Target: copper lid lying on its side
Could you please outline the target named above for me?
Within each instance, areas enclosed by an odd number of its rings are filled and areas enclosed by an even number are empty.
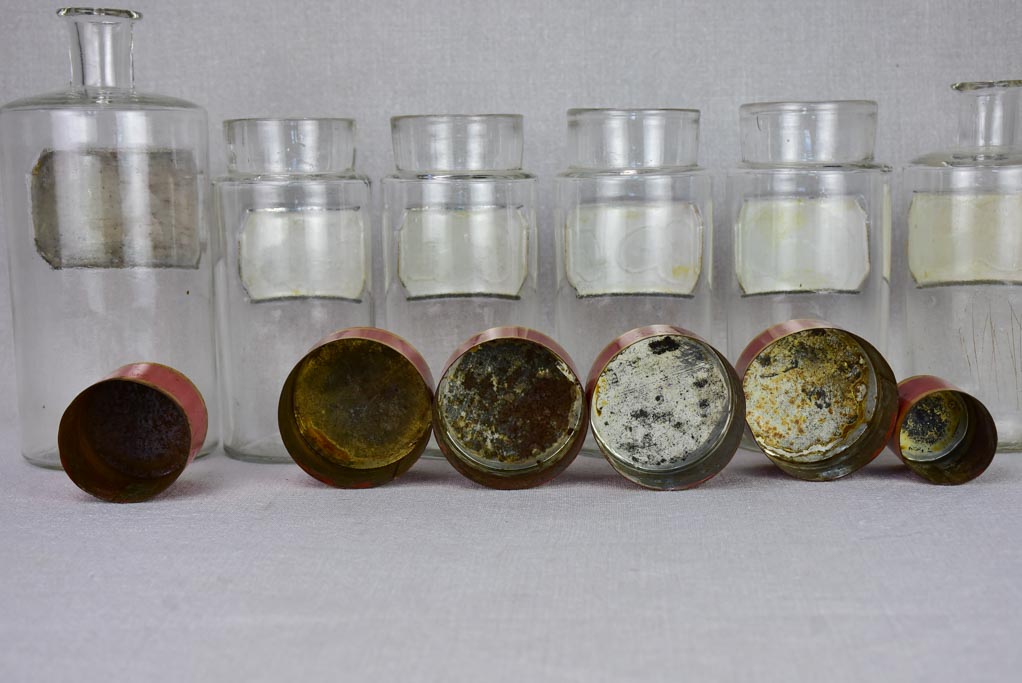
[[[205,440],[208,423],[207,410],[200,392],[184,375],[169,367],[154,363],[135,363],[118,368],[106,378],[82,391],[65,410],[58,429],[58,445],[62,466],[73,482],[83,490],[103,500],[122,503],[143,501],[154,497],[172,484],[194,458]]]
[[[407,471],[423,452],[431,434],[432,379],[425,360],[408,342],[389,332],[376,328],[349,328],[333,334],[320,341],[294,367],[283,385],[278,405],[278,425],[283,443],[295,462],[311,476],[328,485],[344,488],[366,488],[386,483]]]
[[[568,355],[549,337],[530,329],[518,327],[499,327],[477,334],[465,342],[452,356],[437,387],[433,415],[435,436],[441,451],[458,471],[473,481],[493,488],[512,489],[532,487],[549,481],[567,467],[582,447],[588,426],[588,415],[584,390]]]
[[[903,380],[898,386],[900,398],[899,412],[894,433],[890,441],[890,447],[913,472],[932,483],[950,485],[966,483],[982,474],[990,464],[996,452],[998,438],[994,421],[988,410],[979,400],[937,377],[922,375]]]
[[[650,489],[680,489],[694,487],[714,476],[728,464],[739,447],[745,424],[745,403],[740,379],[723,355],[697,336],[681,328],[665,325],[653,325],[632,330],[612,341],[596,359],[588,378],[587,389],[593,433],[601,450],[614,469],[631,481]]]
[[[836,479],[850,474],[873,460],[884,448],[893,430],[898,406],[897,385],[891,368],[879,352],[863,338],[825,322],[816,320],[792,320],[769,328],[754,339],[741,354],[737,367],[742,379],[746,400],[746,421],[752,437],[761,450],[783,471],[797,478],[819,481]]]

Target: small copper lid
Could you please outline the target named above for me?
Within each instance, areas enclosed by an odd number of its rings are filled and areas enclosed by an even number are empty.
[[[890,441],[890,447],[911,470],[931,483],[949,485],[966,483],[977,477],[987,469],[996,452],[998,440],[995,424],[991,414],[980,401],[938,377],[923,375],[905,379],[898,385],[900,402],[895,431]]]
[[[714,476],[728,464],[739,447],[745,424],[745,402],[740,379],[726,358],[704,340],[682,328],[666,325],[652,325],[631,330],[611,342],[598,356],[589,374],[587,389],[593,434],[604,456],[617,471],[629,480],[650,489],[681,489],[694,487]]]
[[[278,406],[278,425],[283,443],[295,462],[311,476],[328,485],[344,488],[366,488],[386,483],[407,471],[421,455],[430,437],[431,427],[432,378],[425,360],[408,342],[386,330],[362,327],[342,330],[319,341],[294,367],[283,385]]]
[[[753,440],[774,463],[789,475],[806,480],[832,480],[848,475],[870,462],[883,450],[894,428],[898,403],[896,382],[891,368],[876,348],[862,338],[827,322],[816,320],[793,320],[770,327],[754,339],[741,354],[737,369],[742,378],[746,401],[746,421]]]
[[[434,430],[440,450],[458,471],[473,481],[493,488],[516,489],[536,486],[552,479],[569,465],[582,447],[588,426],[588,416],[584,389],[568,354],[549,337],[533,330],[521,327],[497,327],[475,335],[461,345],[448,362],[437,389],[433,412]]]
[[[62,466],[73,482],[86,492],[109,502],[138,502],[152,498],[170,486],[194,458],[205,440],[208,423],[206,406],[200,393],[187,377],[172,368],[154,363],[134,363],[117,369],[104,379],[81,392],[64,411],[58,430],[58,447]]]

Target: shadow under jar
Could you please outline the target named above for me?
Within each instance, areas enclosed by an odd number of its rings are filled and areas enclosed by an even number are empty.
[[[903,171],[907,226],[899,244],[908,246],[903,259],[899,253],[896,281],[905,306],[903,359],[909,374],[937,373],[986,405],[995,420],[999,451],[1022,451],[1022,112],[1020,108],[1022,80],[962,83],[952,85],[959,100],[959,132],[957,149],[919,157]]]
[[[408,340],[422,353],[434,374],[439,376],[449,355],[465,339],[485,328],[513,325],[534,328],[540,323],[535,274],[537,267],[534,176],[522,171],[522,117],[518,115],[428,115],[396,117],[391,120],[396,173],[383,179],[386,298],[382,326]]]
[[[890,209],[889,168],[874,163],[873,154],[877,112],[875,101],[826,101],[758,103],[742,105],[740,112],[742,164],[728,174],[726,232],[731,248],[722,250],[721,269],[726,273],[723,302],[728,314],[728,354],[735,359],[747,342],[774,324],[791,319],[820,318],[857,333],[882,350],[885,346],[889,299]]]
[[[555,321],[558,339],[582,367],[589,367],[603,348],[618,334],[638,327],[655,324],[681,324],[708,336],[711,332],[710,261],[712,250],[712,179],[708,172],[697,167],[699,111],[687,109],[574,109],[568,111],[568,145],[569,169],[556,178],[557,296]]]
[[[265,462],[292,462],[277,429],[277,407],[281,387],[295,363],[306,353],[314,341],[337,328],[371,325],[369,181],[355,172],[355,122],[349,119],[240,119],[223,123],[228,155],[228,174],[215,181],[217,211],[221,225],[224,258],[218,265],[225,452],[238,459]]]
[[[201,107],[179,99],[140,93],[133,88],[132,24],[142,16],[130,10],[70,8],[58,12],[69,28],[72,77],[67,90],[12,102],[0,109],[3,207],[8,236],[22,454],[37,466],[59,467],[57,436],[59,419],[74,397],[112,368],[145,359],[173,366],[190,377],[212,406],[217,394],[213,327],[212,266],[207,220],[207,116]],[[211,428],[202,447],[203,454],[215,448],[219,431]],[[218,417],[212,413],[209,424],[218,425]]]

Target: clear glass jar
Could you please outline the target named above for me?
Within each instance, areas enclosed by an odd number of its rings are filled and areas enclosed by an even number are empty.
[[[954,150],[922,156],[904,169],[905,225],[900,227],[899,244],[907,247],[898,260],[897,284],[905,303],[904,361],[910,374],[935,373],[979,399],[995,418],[1000,451],[1022,451],[1022,113],[1020,109],[1021,80],[954,84],[959,107],[958,145]]]
[[[556,179],[557,296],[555,322],[556,336],[580,367],[588,369],[602,349],[615,337],[634,328],[655,324],[681,324],[708,337],[712,331],[711,273],[712,235],[712,177],[697,166],[699,111],[687,109],[573,109],[568,112],[568,170]]]
[[[228,159],[228,174],[214,181],[216,207],[224,242],[217,270],[220,316],[224,448],[227,455],[249,461],[291,462],[277,429],[278,394],[292,367],[317,339],[339,327],[366,326],[372,324],[370,212],[369,180],[355,172],[355,122],[349,119],[240,119],[223,123]]]
[[[521,115],[429,115],[396,117],[391,120],[396,173],[383,179],[386,300],[380,325],[408,340],[423,354],[435,376],[440,376],[447,358],[462,341],[478,331],[498,326],[540,327],[541,318],[537,290],[537,238],[534,176],[522,171],[523,121]]]
[[[885,347],[889,302],[890,244],[890,169],[873,161],[877,106],[873,101],[763,102],[743,105],[740,114],[742,164],[727,175],[727,238],[730,244],[720,262],[727,284],[723,289],[728,323],[728,353],[736,359],[748,342],[770,326],[790,319],[819,318],[860,335],[882,351]]]
[[[72,77],[68,90],[12,102],[0,109],[0,138],[4,152],[0,178],[8,237],[22,454],[34,464],[58,468],[57,429],[62,412],[80,391],[102,378],[111,368],[139,361],[164,363],[190,376],[211,407],[216,406],[216,370],[213,337],[212,262],[207,221],[207,119],[203,109],[182,100],[137,92],[133,85],[131,25],[141,16],[132,10],[76,9],[58,11],[70,30]],[[211,428],[201,452],[214,448],[219,430]],[[210,425],[218,425],[218,415],[210,414]]]

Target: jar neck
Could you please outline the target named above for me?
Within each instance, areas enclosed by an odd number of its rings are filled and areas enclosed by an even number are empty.
[[[670,109],[574,109],[568,111],[568,165],[573,170],[598,171],[634,171],[693,167],[697,164],[699,117],[698,110]]]
[[[521,115],[488,114],[484,115],[432,115],[395,117],[391,119],[393,147],[396,168],[399,173],[422,174],[514,174],[521,171],[523,147],[523,120]]]
[[[58,11],[58,15],[68,20],[70,44],[69,48],[71,63],[71,87],[78,89],[133,89],[132,30],[134,21],[142,17],[139,13],[129,10],[66,8]]]
[[[250,175],[354,175],[355,155],[355,121],[350,119],[332,118],[309,119],[299,118],[267,118],[263,119],[240,119],[224,121],[223,127],[229,173]]]
[[[843,101],[754,103],[743,105],[740,110],[741,149],[743,162],[750,164],[777,165],[844,165],[871,164],[873,160],[877,113],[877,104],[871,101],[847,100]]]
[[[1018,149],[1022,142],[1022,117],[1019,112],[1020,96],[1022,92],[1022,81],[956,83],[951,87],[959,93],[959,120],[958,147],[965,150],[1001,150]]]

